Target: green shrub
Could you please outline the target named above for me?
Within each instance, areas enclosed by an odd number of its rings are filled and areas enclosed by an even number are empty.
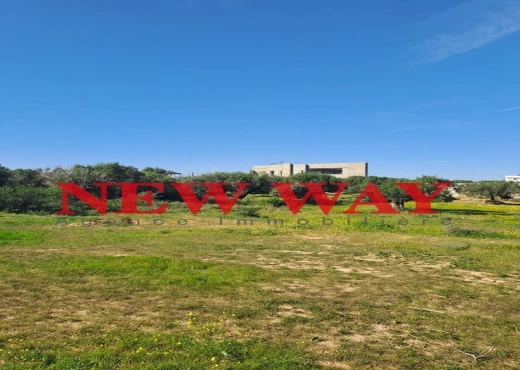
[[[250,217],[256,218],[261,217],[260,213],[258,211],[261,209],[258,207],[240,207],[235,209],[237,210],[235,211],[238,216],[252,218]]]
[[[265,202],[268,203],[268,204],[278,208],[278,207],[282,207],[286,205],[284,201],[280,198],[272,197],[274,198],[267,198],[269,199]]]
[[[18,186],[6,186],[0,187],[0,211],[5,211],[15,213],[44,213],[51,214],[61,209],[61,190],[56,187],[49,188],[25,186],[20,185]]]

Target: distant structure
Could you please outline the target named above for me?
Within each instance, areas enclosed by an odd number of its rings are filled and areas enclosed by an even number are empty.
[[[178,172],[172,171],[166,171],[165,174],[169,175],[173,178],[181,178],[182,176],[182,174]]]
[[[284,163],[279,163],[268,165],[254,166],[251,172],[261,175],[284,176],[288,176],[300,173],[317,173],[328,174],[340,178],[345,178],[353,176],[368,176],[368,163],[364,162],[356,163],[332,163],[310,164],[300,164]]]
[[[518,176],[505,176],[505,181],[514,182],[520,182],[520,175],[516,175]]]

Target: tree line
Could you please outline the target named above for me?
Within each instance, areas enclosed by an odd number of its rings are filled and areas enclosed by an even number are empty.
[[[336,182],[348,182],[349,186],[345,189],[344,194],[359,194],[369,181],[375,184],[395,209],[404,210],[404,203],[411,200],[405,192],[393,184],[397,182],[422,182],[421,190],[428,195],[436,190],[435,182],[450,182],[449,180],[435,176],[423,176],[413,179],[370,176],[366,177],[354,176],[347,179],[339,179],[331,175],[316,173],[301,173],[287,177],[271,176],[240,172],[222,172],[210,173],[189,177],[173,178],[168,170],[155,167],[147,167],[141,170],[115,162],[90,165],[75,165],[70,168],[59,167],[42,169],[9,169],[0,165],[0,211],[19,213],[31,213],[52,214],[61,208],[61,189],[54,184],[61,182],[75,183],[94,194],[99,195],[99,188],[93,184],[97,182],[158,182],[166,184],[164,192],[155,194],[156,201],[181,202],[182,198],[169,183],[176,182],[192,182],[198,184],[204,182],[225,182],[225,190],[231,193],[235,190],[234,183],[243,182],[250,183],[241,197],[251,194],[264,194],[272,196],[273,205],[284,206],[270,182],[287,182],[294,183],[293,190],[297,196],[302,197],[308,191],[300,183],[313,182],[325,183],[325,191],[334,193],[337,189]],[[449,202],[455,200],[454,193],[459,193],[477,197],[487,198],[491,202],[508,199],[520,193],[519,183],[500,181],[454,181],[451,187],[442,191],[434,201]],[[110,187],[108,196],[110,208],[117,209],[121,191],[116,187]],[[80,214],[88,214],[90,208],[82,203],[73,199],[71,208]],[[205,194],[205,187],[196,184],[193,188],[200,198]],[[308,201],[312,203],[312,197]]]

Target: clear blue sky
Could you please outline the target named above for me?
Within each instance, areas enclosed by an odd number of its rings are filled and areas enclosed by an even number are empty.
[[[368,162],[371,175],[409,177],[434,174],[454,179],[497,179],[520,173],[519,147],[520,131],[520,0],[464,1],[370,0],[359,1],[337,0],[1,0],[0,11],[0,164],[10,168],[37,168],[116,161],[141,168],[151,166],[184,172],[247,171],[253,166],[281,161],[296,163],[339,162]]]

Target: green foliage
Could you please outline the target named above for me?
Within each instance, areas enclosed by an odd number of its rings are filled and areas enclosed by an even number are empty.
[[[505,239],[510,238],[514,238],[514,235],[511,235],[504,233],[494,231],[480,230],[456,227],[451,227],[446,230],[447,234],[459,237],[478,238],[500,238]]]
[[[43,176],[47,179],[49,186],[58,182],[71,182],[79,185],[85,188],[91,189],[96,187],[92,184],[95,182],[107,182],[109,177],[105,174],[96,173],[93,168],[93,166],[74,165],[72,168],[68,169],[57,167],[52,170],[48,169],[44,170]]]
[[[271,178],[266,175],[263,175],[259,176],[253,176],[251,179],[251,186],[249,190],[249,193],[254,194],[267,194],[270,192],[271,188],[270,182],[272,181]]]
[[[157,192],[157,189],[153,188],[149,188],[143,187],[142,190],[151,190],[154,192],[154,196],[157,200],[168,201],[182,201],[182,199],[178,193],[173,186],[170,185],[170,183],[163,183],[164,185],[163,192]],[[169,181],[172,182],[174,181]]]
[[[433,193],[437,189],[437,185],[434,183],[452,183],[451,181],[446,179],[435,176],[431,176],[423,175],[423,176],[416,178],[415,182],[423,183],[423,185],[419,187],[424,194],[429,195]],[[445,202],[445,203],[454,201],[456,199],[453,195],[449,188],[445,188],[435,197],[433,201],[438,202]],[[457,191],[459,190],[457,186],[452,185],[450,186],[453,190]]]
[[[142,175],[142,178],[143,182],[172,182],[173,180],[168,170],[162,168],[158,168],[146,167],[141,171]]]
[[[378,189],[382,192],[386,199],[394,205],[394,208],[401,211],[404,210],[404,203],[411,200],[410,196],[401,188],[395,185],[395,183],[402,182],[409,182],[409,179],[397,179],[389,178],[382,181],[378,184]]]
[[[514,182],[498,181],[481,181],[464,184],[461,189],[462,193],[471,196],[481,197],[489,199],[490,201],[494,201],[498,198],[503,199],[510,199],[512,195],[520,193],[520,185]]]
[[[234,214],[241,217],[256,218],[261,217],[260,213],[259,212],[260,208],[258,207],[245,206],[243,207],[237,208]]]
[[[41,174],[42,170],[24,169],[16,169],[11,171],[10,172],[10,176],[8,180],[6,185],[11,186],[17,186],[21,185],[23,186],[42,187],[46,186],[46,182],[44,178],[43,178]]]
[[[10,170],[0,165],[0,186],[3,186],[7,184],[10,177]]]
[[[299,199],[306,194],[307,190],[301,183],[324,183],[324,191],[330,193],[338,191],[337,183],[348,182],[349,186],[343,192],[356,197],[369,182],[375,183],[388,201],[392,202],[395,208],[403,209],[405,202],[411,200],[404,191],[394,185],[395,182],[411,182],[407,179],[371,176],[367,177],[354,176],[344,180],[327,174],[315,173],[301,173],[286,177],[268,176],[242,172],[218,172],[180,178],[172,178],[169,170],[156,167],[147,167],[140,171],[136,167],[122,165],[117,162],[91,165],[75,165],[70,168],[57,167],[53,169],[24,169],[10,170],[0,165],[0,187],[29,187],[37,189],[53,188],[56,182],[69,182],[77,184],[96,196],[100,196],[100,189],[93,183],[100,182],[150,182],[163,184],[162,192],[152,187],[141,187],[139,191],[152,191],[157,201],[183,201],[171,182],[194,182],[193,190],[200,199],[208,192],[200,183],[207,182],[219,182],[225,184],[224,189],[230,197],[237,189],[236,183],[250,183],[241,194],[239,199],[243,199],[249,194],[267,194],[273,197],[267,204],[280,208],[285,204],[276,191],[270,186],[271,182],[293,183],[293,190]],[[42,199],[48,197],[43,194],[54,194],[55,190],[34,190],[32,194],[28,189],[18,188],[14,190],[2,189],[5,196],[0,203],[1,209],[14,212],[37,211],[49,213],[51,208],[55,207],[59,199],[35,202],[32,206],[28,204],[36,198]],[[435,176],[423,176],[415,180],[425,183],[421,188],[427,195],[436,188],[432,183],[447,181]],[[108,187],[109,211],[116,210],[117,200],[121,195],[120,187]],[[70,203],[71,209],[82,215],[92,214],[91,208],[72,197]],[[446,189],[434,199],[438,201],[452,201],[454,196]],[[306,204],[315,204],[314,198],[309,198]],[[215,203],[211,197],[207,203]]]
[[[303,198],[308,191],[309,190],[305,187],[299,184],[297,184],[291,187],[291,188],[295,195],[299,198]]]
[[[61,208],[61,190],[55,187],[51,188],[41,188],[22,185],[16,186],[8,186],[0,187],[0,211],[5,211],[15,213],[29,213],[33,212],[40,213],[53,213]]]
[[[397,182],[412,182],[408,179],[371,176],[366,177],[358,176],[348,177],[349,186],[344,193],[356,195],[360,194],[369,182],[374,183],[385,197],[387,201],[391,202],[396,209],[404,210],[404,203],[410,200],[410,197],[400,188],[394,185]]]
[[[233,184],[241,182],[251,183],[243,192],[242,197],[246,196],[248,194],[268,194],[271,189],[270,182],[288,182],[287,178],[263,175],[261,176],[252,173],[236,172],[218,172],[214,173],[210,173],[191,177],[185,177],[177,181],[186,182],[193,182],[197,183],[206,182],[221,182],[228,185],[223,190],[233,192],[237,189]]]
[[[142,182],[144,177],[142,173],[137,168],[130,166],[126,166],[116,163],[101,163],[94,165],[75,165],[69,169],[65,169],[61,167],[57,167],[53,170],[47,169],[43,171],[41,175],[46,181],[47,185],[53,185],[58,182],[69,182],[77,184],[95,195],[100,195],[100,189],[93,183],[100,182]],[[120,197],[120,189],[115,187],[110,187],[107,198],[112,199]]]
[[[278,207],[282,207],[286,205],[284,201],[279,197],[271,197],[273,198],[268,198],[268,204],[278,208]]]
[[[433,200],[433,202],[443,202],[445,203],[452,202],[456,199],[452,193],[449,189],[443,189]]]
[[[344,182],[343,180],[335,178],[335,177],[330,175],[317,173],[301,173],[290,177],[290,181],[292,182],[294,181],[298,183],[325,183],[324,187],[324,191],[330,193],[334,193],[338,190],[338,186],[336,184]]]
[[[141,171],[142,175],[142,182],[163,183],[164,188],[162,193],[158,193],[156,189],[151,188],[143,189],[146,190],[151,190],[155,192],[158,200],[169,201],[180,201],[182,200],[180,196],[170,183],[178,181],[174,178],[173,178],[168,170],[162,168],[158,168],[146,167]]]

